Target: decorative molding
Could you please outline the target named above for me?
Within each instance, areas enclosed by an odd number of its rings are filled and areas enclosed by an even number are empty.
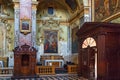
[[[37,3],[36,5],[32,5],[32,10],[37,10]]]
[[[84,8],[83,8],[78,12],[77,13],[74,17],[69,20],[69,22],[70,24],[75,22],[77,18],[78,19],[81,18],[84,14]]]
[[[38,1],[36,0],[32,0],[32,10],[37,10]]]
[[[110,22],[110,21],[115,19],[119,17],[120,17],[120,12],[119,12],[115,14],[110,16],[110,17],[107,18],[101,21],[102,22]]]
[[[43,26],[52,27],[50,28],[55,27],[56,28],[60,26],[60,22],[58,18],[58,20],[56,20],[52,17],[50,17],[50,18],[46,20],[42,20],[42,24]]]

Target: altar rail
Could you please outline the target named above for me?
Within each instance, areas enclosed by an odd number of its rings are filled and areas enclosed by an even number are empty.
[[[55,74],[55,67],[53,66],[37,66],[36,69],[36,74],[39,75],[45,75],[52,74],[50,75]]]
[[[3,76],[1,77],[8,76],[12,76],[13,74],[13,68],[9,67],[3,67],[5,68],[0,68],[0,77]]]
[[[71,74],[76,74],[77,72],[77,65],[69,65],[67,66],[68,70],[68,73]]]

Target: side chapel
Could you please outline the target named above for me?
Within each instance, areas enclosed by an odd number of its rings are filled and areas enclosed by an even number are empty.
[[[64,73],[69,75],[73,74],[77,76],[80,80],[86,79],[91,80],[120,80],[120,68],[119,70],[120,64],[120,49],[119,51],[120,43],[120,1],[118,0],[0,0],[0,76],[7,76],[9,75],[11,79],[34,78],[39,78],[40,75],[49,75],[62,74]]]

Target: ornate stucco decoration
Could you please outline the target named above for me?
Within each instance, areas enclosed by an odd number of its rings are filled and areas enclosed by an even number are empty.
[[[42,25],[48,27],[52,27],[50,28],[55,27],[55,28],[59,27],[60,23],[59,19],[52,17],[48,17],[50,18],[46,20],[42,20]]]

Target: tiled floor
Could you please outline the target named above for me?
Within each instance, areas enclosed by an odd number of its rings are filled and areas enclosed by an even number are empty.
[[[69,74],[71,75],[65,74],[59,74],[55,75],[40,75],[39,78],[34,79],[36,78],[26,79],[28,78],[24,79],[14,79],[17,80],[84,80],[86,79],[81,79],[75,74]],[[9,78],[0,78],[0,80],[12,80]]]
[[[39,76],[41,77],[37,80],[80,80],[78,76],[76,75],[56,75],[54,76]]]

